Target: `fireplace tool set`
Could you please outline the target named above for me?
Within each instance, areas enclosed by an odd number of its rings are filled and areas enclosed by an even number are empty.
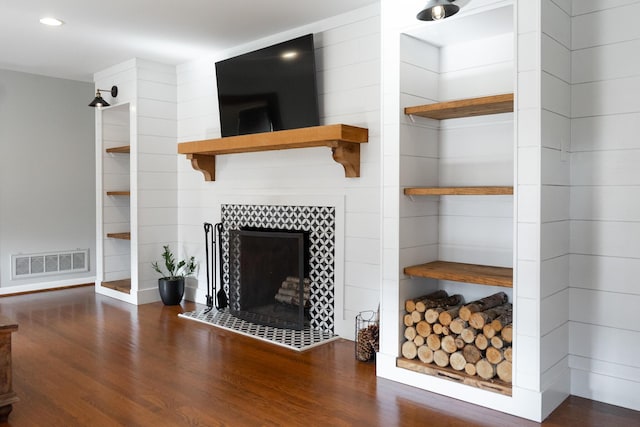
[[[205,242],[206,273],[207,281],[207,292],[206,301],[208,309],[205,312],[211,311],[214,305],[219,310],[227,307],[228,303],[227,295],[224,290],[223,280],[222,259],[222,223],[213,224],[204,222]],[[216,289],[218,285],[221,289]]]

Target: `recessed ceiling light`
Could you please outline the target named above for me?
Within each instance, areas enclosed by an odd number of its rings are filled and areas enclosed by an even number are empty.
[[[60,20],[52,17],[44,17],[39,20],[40,23],[49,26],[59,26],[63,25],[63,21]]]

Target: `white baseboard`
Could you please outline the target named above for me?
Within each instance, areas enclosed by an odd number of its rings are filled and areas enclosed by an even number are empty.
[[[33,283],[25,285],[19,285],[0,287],[0,295],[8,295],[21,293],[42,291],[60,288],[76,286],[86,284],[94,283],[96,279],[94,275],[89,277],[84,277],[64,280],[56,281],[50,281],[39,283]]]

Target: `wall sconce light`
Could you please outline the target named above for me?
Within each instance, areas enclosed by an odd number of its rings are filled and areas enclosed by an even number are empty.
[[[416,15],[417,19],[424,21],[438,21],[449,17],[457,13],[460,8],[457,4],[454,4],[455,0],[429,0],[423,10]]]
[[[93,107],[106,107],[110,105],[108,102],[103,99],[100,92],[105,92],[109,91],[111,95],[114,99],[118,94],[118,90],[117,86],[111,86],[113,87],[109,90],[97,89],[96,93],[96,97],[88,104],[88,106]]]

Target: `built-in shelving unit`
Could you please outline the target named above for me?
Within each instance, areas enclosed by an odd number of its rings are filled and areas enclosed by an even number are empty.
[[[416,277],[420,277],[496,286],[512,287],[512,269],[500,267],[439,261],[432,262],[404,268],[405,274]],[[460,118],[509,112],[513,112],[513,94],[498,95],[458,100],[405,108],[405,114],[414,115],[435,119],[443,119]],[[461,187],[412,187],[404,189],[404,194],[410,196],[500,195],[513,195],[513,186],[463,186]]]
[[[188,142],[178,144],[178,154],[184,154],[190,160],[194,169],[203,172],[206,181],[215,181],[215,158],[218,155],[290,149],[320,147],[331,147],[333,160],[342,165],[345,172],[345,177],[360,177],[360,144],[368,142],[368,129],[341,124],[329,125],[254,134],[236,136]]]
[[[101,132],[96,140],[97,166],[97,192],[98,206],[97,219],[99,234],[97,243],[98,251],[98,277],[96,277],[97,292],[128,300],[133,286],[136,290],[137,284],[131,276],[131,243],[132,235],[130,227],[131,221],[131,190],[132,186],[131,173],[132,166],[130,154],[135,150],[131,133],[131,107],[127,102],[102,109],[97,124]]]
[[[511,93],[498,95],[458,100],[410,107],[405,108],[405,114],[440,120],[446,119],[459,118],[513,112],[513,107],[514,95]]]
[[[508,268],[471,264],[442,261],[436,261],[428,263],[404,268],[404,273],[410,276],[477,284],[493,286],[512,287],[513,283],[513,268]]]
[[[437,260],[404,268],[404,272],[407,276],[466,283],[477,285],[496,286],[513,288],[513,269],[502,267]],[[513,94],[496,95],[423,105],[405,108],[405,114],[440,120],[513,112]],[[398,356],[396,366],[404,369],[445,379],[510,396],[512,392],[512,386],[497,379],[485,380],[476,376],[471,376],[456,370]],[[472,186],[440,187],[427,186],[404,188],[404,194],[411,197],[418,196],[489,196],[514,195],[513,186]]]

